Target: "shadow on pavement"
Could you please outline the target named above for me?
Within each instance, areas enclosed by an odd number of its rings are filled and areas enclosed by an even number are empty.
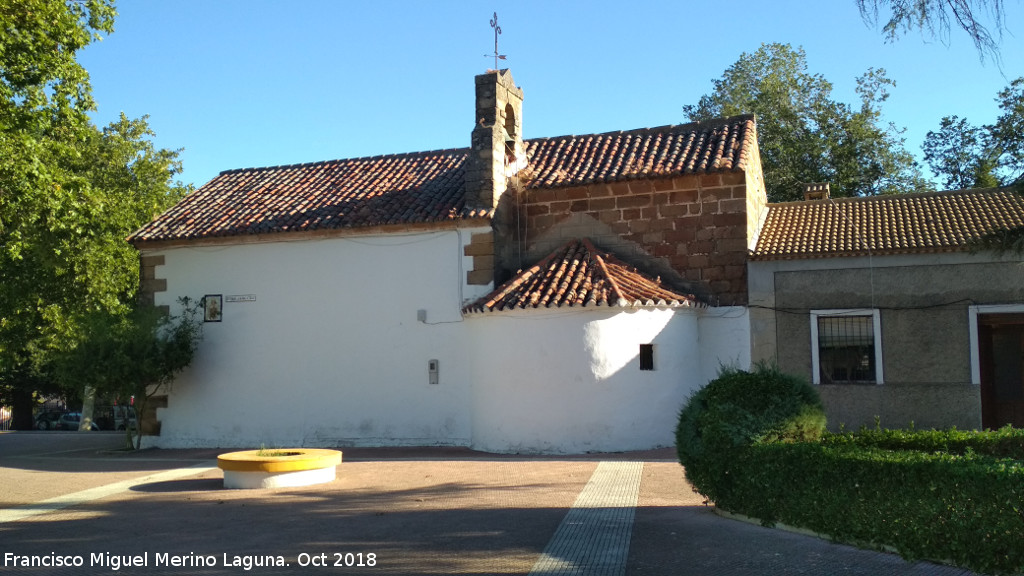
[[[152,493],[162,493],[185,492],[218,491],[224,490],[222,478],[204,478],[202,479],[195,479],[175,480],[142,484],[134,486],[130,489],[135,492]]]
[[[368,475],[355,482],[344,477],[322,486],[273,490],[221,490],[220,477],[215,471],[198,478],[145,484],[130,492],[23,522],[0,524],[0,537],[5,550],[21,555],[82,555],[87,564],[94,554],[129,555],[147,554],[148,567],[132,569],[131,574],[237,574],[246,568],[232,563],[279,557],[290,566],[250,568],[260,575],[321,573],[344,574],[527,574],[559,525],[586,478],[566,482],[564,476],[547,478],[543,471],[531,476],[530,466],[513,465],[507,482],[496,474],[478,482],[447,479],[418,462],[401,466],[403,478],[382,478],[378,484]],[[839,573],[857,576],[920,574],[967,574],[960,570],[924,563],[910,564],[894,556],[876,554],[815,539],[720,518],[705,506],[639,506],[636,510],[627,574],[655,575],[790,574],[822,575]],[[214,559],[211,566],[155,567],[156,554],[179,556],[187,561]],[[365,561],[373,553],[375,566],[345,566],[346,559]],[[298,566],[314,558],[326,558],[327,567]],[[21,571],[46,575],[50,569],[39,568]],[[447,471],[458,473],[461,463],[447,464]]]
[[[482,454],[463,449],[347,449],[336,481],[313,487],[270,490],[224,490],[219,470],[171,481],[153,482],[52,513],[0,524],[1,552],[24,556],[81,555],[86,567],[62,571],[68,575],[109,573],[111,566],[87,566],[112,555],[146,555],[148,566],[123,573],[220,575],[250,572],[266,576],[277,574],[528,574],[600,460],[639,459],[635,454],[539,458]],[[631,538],[627,575],[823,574],[870,575],[961,575],[967,571],[924,563],[910,564],[893,555],[880,554],[718,517],[692,494],[677,463],[658,461],[646,463]],[[15,455],[0,450],[0,468],[16,466],[29,470],[9,473],[24,476],[52,469],[73,475],[81,470],[162,469],[189,466],[197,459],[210,460],[218,451],[147,451],[116,458],[71,439],[76,451],[56,455],[46,440],[25,437],[15,442]],[[178,556],[183,566],[155,566],[156,554]],[[269,557],[291,564],[283,567],[243,566]],[[17,573],[52,574],[54,569],[14,567]],[[374,567],[346,565],[348,559],[365,561],[374,553]],[[38,478],[60,483],[70,477],[66,474],[45,474]],[[0,437],[0,448],[12,446],[6,434]],[[326,567],[308,565],[313,558],[325,560]],[[195,566],[197,557],[209,565]]]

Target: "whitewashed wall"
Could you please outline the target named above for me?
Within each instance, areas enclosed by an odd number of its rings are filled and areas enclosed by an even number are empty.
[[[646,449],[673,445],[677,412],[693,390],[703,385],[697,310],[640,309],[573,309],[521,311],[474,316],[466,319],[478,351],[473,373],[473,447],[485,451],[536,453],[540,452],[569,453]],[[639,370],[639,344],[654,343],[655,371]]]
[[[701,361],[701,381],[707,382],[717,377],[722,367],[730,367],[746,370],[751,367],[751,328],[749,307],[727,306],[701,310],[698,322],[700,338],[699,346]]]
[[[693,391],[714,376],[720,363],[749,364],[749,327],[745,309],[556,309],[460,316],[461,304],[483,295],[484,288],[464,285],[465,271],[472,261],[461,250],[474,230],[404,234],[160,250],[166,264],[156,269],[157,277],[167,279],[167,291],[157,295],[157,304],[173,304],[178,296],[224,295],[223,322],[204,324],[204,338],[194,363],[172,386],[167,407],[158,410],[162,435],[146,439],[149,446],[174,447],[461,445],[495,452],[566,453],[644,449],[672,445],[677,410]],[[655,345],[655,371],[639,371],[639,344]],[[431,359],[439,362],[439,385],[429,385],[428,363]],[[228,302],[232,295],[256,296],[253,302]],[[426,324],[417,320],[417,311],[426,311]]]
[[[471,435],[469,376],[460,312],[466,286],[463,281],[468,258],[462,257],[462,244],[469,234],[449,231],[403,235],[371,236],[163,250],[166,265],[156,268],[157,276],[168,280],[167,292],[158,294],[157,304],[172,304],[177,296],[201,297],[205,294],[255,295],[255,302],[224,303],[223,322],[204,324],[204,339],[194,363],[173,386],[167,408],[160,410],[161,436],[150,439],[153,445],[168,447],[205,446],[235,447],[299,445],[303,446],[469,444]],[[440,384],[428,384],[428,360],[439,360]],[[427,324],[417,322],[417,310],[426,310]]]

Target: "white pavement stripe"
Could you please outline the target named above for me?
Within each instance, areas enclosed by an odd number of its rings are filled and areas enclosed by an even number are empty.
[[[624,576],[643,467],[643,462],[600,462],[592,476],[561,523],[531,571],[531,575],[551,575]]]
[[[151,483],[171,480],[204,473],[217,467],[207,462],[189,467],[169,470],[139,478],[131,479],[73,493],[14,508],[0,510],[0,524],[21,520],[26,518],[59,510],[116,494],[130,489],[135,486]]]
[[[88,462],[116,462],[123,463],[128,462],[132,463],[139,462],[201,462],[205,463],[211,460],[208,458],[142,458],[133,457],[129,459],[121,457],[113,457],[109,458],[101,457],[89,457]],[[32,455],[34,456],[12,456],[11,459],[35,460],[66,460],[66,458],[58,456]]]

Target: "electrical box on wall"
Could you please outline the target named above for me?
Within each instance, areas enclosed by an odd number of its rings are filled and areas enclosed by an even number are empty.
[[[437,359],[433,359],[428,361],[428,366],[429,384],[433,385],[437,385],[439,382],[439,363]]]

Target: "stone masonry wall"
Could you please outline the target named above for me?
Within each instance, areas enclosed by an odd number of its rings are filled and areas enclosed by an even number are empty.
[[[494,281],[494,269],[495,265],[494,248],[494,232],[473,233],[470,238],[470,243],[463,248],[464,255],[473,257],[473,268],[466,271],[466,283],[470,285],[486,285]]]
[[[746,187],[746,206],[747,228],[746,236],[748,243],[748,249],[753,250],[755,246],[765,219],[767,215],[767,201],[765,184],[759,150],[756,147],[756,137],[754,141],[755,153],[748,156],[745,173]]]
[[[471,136],[471,148],[466,164],[466,203],[471,207],[492,210],[493,241],[490,254],[493,262],[485,262],[487,255],[477,251],[470,255],[474,256],[474,274],[470,274],[469,283],[482,285],[492,281],[499,283],[508,278],[504,273],[509,267],[507,250],[515,244],[513,193],[508,190],[509,178],[526,165],[526,155],[522,137],[522,119],[523,91],[516,86],[509,70],[498,70],[475,76],[475,124]],[[487,268],[491,271],[490,278],[484,279]]]
[[[523,91],[515,86],[511,74],[506,70],[475,76],[475,122],[471,137],[471,151],[466,164],[466,199],[470,206],[489,209],[496,209],[507,187],[507,167],[515,162],[508,154],[517,155],[525,161],[525,152],[522,140],[522,113]],[[506,137],[515,139],[510,151]]]
[[[155,303],[155,294],[159,292],[164,292],[167,288],[167,280],[162,278],[157,278],[156,267],[164,265],[165,259],[163,255],[140,255],[140,282],[138,298],[143,306],[153,306]],[[166,312],[169,312],[169,307],[165,305],[160,307]]]
[[[155,306],[155,293],[167,291],[167,280],[163,278],[158,278],[157,267],[165,265],[165,257],[161,255],[146,255],[140,253],[140,282],[138,296],[140,303],[144,306]],[[162,392],[148,400],[145,412],[139,414],[139,424],[144,435],[159,436],[161,427],[157,417],[156,409],[167,405],[167,399],[166,392]],[[162,304],[159,308],[166,314],[170,312],[169,306]]]
[[[666,281],[684,282],[697,294],[715,305],[747,305],[746,263],[748,246],[761,216],[747,213],[763,207],[764,200],[747,199],[748,176],[741,171],[721,174],[693,175],[653,180],[641,180],[574,187],[526,190],[520,208],[523,222],[518,231],[528,260],[535,260],[570,238],[586,234],[600,247],[612,250],[642,270],[662,274]],[[633,247],[625,254],[620,250]]]

